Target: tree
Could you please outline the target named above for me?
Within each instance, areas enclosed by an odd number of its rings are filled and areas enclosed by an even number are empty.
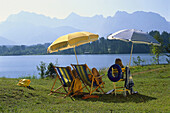
[[[42,60],[39,66],[37,66],[37,70],[41,72],[39,74],[43,80],[44,77],[45,78],[46,65]]]
[[[155,58],[153,56],[154,61],[155,59],[157,63],[158,65],[160,60],[159,57],[160,59],[160,53],[161,55],[163,48],[161,44],[161,46],[153,45],[152,45],[151,49],[151,53],[155,55]],[[160,33],[157,31],[156,30],[154,37],[158,42],[162,44],[162,40],[160,36]]]
[[[145,60],[142,60],[140,56],[138,56],[136,61],[134,57],[133,58],[133,63],[138,66],[142,64],[141,63],[145,62]]]
[[[49,77],[54,78],[56,75],[56,73],[53,66],[54,66],[53,63],[49,63],[48,68],[47,66],[46,77]]]

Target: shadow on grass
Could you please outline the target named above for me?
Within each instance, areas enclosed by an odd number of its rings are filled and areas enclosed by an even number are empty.
[[[112,94],[96,94],[100,97],[98,98],[90,98],[83,100],[82,97],[83,96],[78,96],[74,97],[76,101],[77,100],[89,101],[95,101],[93,102],[100,101],[108,103],[121,103],[134,102],[136,103],[147,102],[151,100],[155,100],[158,99],[154,97],[150,97],[145,95],[139,94],[129,95],[125,97],[124,98],[123,94],[117,94],[116,96]]]
[[[27,86],[28,89],[35,90],[33,87],[29,86]]]

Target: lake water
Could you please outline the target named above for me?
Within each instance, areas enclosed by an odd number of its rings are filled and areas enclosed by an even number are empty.
[[[0,56],[0,77],[12,78],[16,78],[26,76],[30,76],[34,75],[39,77],[38,72],[36,67],[40,64],[41,61],[46,62],[44,63],[48,64],[51,62],[55,64],[57,63],[60,66],[70,66],[70,64],[74,64],[78,63],[76,61],[75,55],[32,55],[28,56]],[[130,54],[112,54],[110,55],[106,54],[104,55],[77,55],[79,63],[79,64],[83,64],[85,63],[91,68],[95,67],[98,69],[111,67],[110,66],[113,64],[114,64],[115,59],[118,58],[122,59],[122,61],[124,65],[128,65],[130,57]],[[153,63],[151,61],[153,56],[152,56],[149,54],[133,54],[132,57],[131,65],[133,65],[133,56],[136,60],[137,56],[139,56],[146,61],[144,63],[144,65]],[[161,56],[161,60],[160,63],[167,63],[165,59],[167,57],[165,56]]]

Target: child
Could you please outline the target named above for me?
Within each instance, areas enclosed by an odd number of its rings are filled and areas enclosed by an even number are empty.
[[[115,64],[118,64],[121,68],[125,68],[124,67],[122,63],[121,59],[117,58],[115,61]],[[124,73],[123,71],[121,78],[122,79],[124,79]]]
[[[121,68],[125,68],[124,67],[122,63],[121,59],[118,58],[115,60],[115,64],[118,64]]]
[[[129,67],[126,67],[127,70],[128,68],[127,75],[128,73],[128,77],[124,78],[126,79],[125,82],[126,88],[127,86],[129,90],[130,88],[131,94],[135,94],[139,92],[133,90],[134,83],[132,79],[132,77],[130,73]],[[124,68],[123,64],[122,63],[121,59],[117,58],[115,61],[115,64],[117,64],[122,68]],[[123,74],[125,73],[122,73],[122,77],[123,79]]]

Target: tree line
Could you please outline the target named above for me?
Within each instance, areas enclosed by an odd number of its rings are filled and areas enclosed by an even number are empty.
[[[76,47],[76,53],[79,54],[129,54],[131,50],[131,42],[126,42],[118,40],[110,40],[106,39],[103,37],[102,37],[97,40],[97,41],[90,43],[86,44]],[[24,45],[6,46],[0,46],[0,53],[1,57],[3,55],[47,55],[47,49],[50,44],[51,43],[46,43],[44,44],[40,44],[29,46]],[[161,53],[169,53],[170,49],[170,43],[169,45],[170,39],[170,33],[166,32],[165,31],[161,33],[158,31],[152,31],[148,33],[153,37],[158,40],[157,41],[161,43],[161,47],[158,48],[161,48]],[[152,45],[142,44],[134,44],[133,54],[134,53],[151,53],[153,48]],[[52,53],[53,54],[74,54],[74,50],[72,49],[67,49],[69,50],[58,51],[60,52]]]

